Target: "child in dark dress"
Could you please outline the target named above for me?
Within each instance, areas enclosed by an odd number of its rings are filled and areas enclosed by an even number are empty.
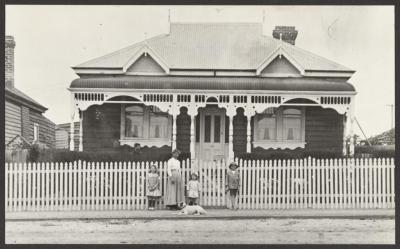
[[[236,198],[238,194],[238,191],[240,187],[240,177],[239,173],[237,169],[239,166],[234,162],[232,162],[229,166],[229,168],[226,175],[226,189],[229,193],[230,206],[228,205],[229,210],[230,209],[237,210],[238,208]]]

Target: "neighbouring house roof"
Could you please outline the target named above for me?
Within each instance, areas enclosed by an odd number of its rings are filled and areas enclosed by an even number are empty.
[[[255,90],[300,91],[346,91],[355,92],[354,86],[349,83],[341,81],[312,78],[281,78],[235,77],[201,77],[179,76],[136,76],[134,77],[125,76],[121,77],[78,78],[72,81],[70,88],[90,88],[141,89],[185,89],[208,90]]]
[[[35,109],[40,112],[42,113],[49,109],[40,104],[36,101],[21,91],[16,88],[12,87],[7,87],[6,85],[5,90],[5,95],[6,99],[8,97],[22,104],[26,105],[31,108]]]
[[[353,70],[327,59],[290,44],[262,34],[262,25],[257,23],[172,23],[170,27],[170,33],[154,37],[122,49],[110,54],[91,60],[73,67],[75,69],[92,69],[96,68],[107,69],[125,68],[143,49],[148,48],[159,60],[163,62],[171,69],[194,69],[203,70],[208,69],[231,70],[257,70],[262,63],[279,49],[283,49],[296,63],[306,71],[337,72],[346,72],[353,73]]]

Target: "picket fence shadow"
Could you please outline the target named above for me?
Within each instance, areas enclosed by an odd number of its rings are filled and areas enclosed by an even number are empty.
[[[394,158],[375,159],[308,159],[297,160],[238,160],[241,185],[239,192],[239,209],[336,209],[394,208]],[[84,162],[79,161],[71,163],[5,163],[5,208],[7,212],[30,211],[79,210],[142,210],[147,208],[147,200],[145,190],[145,178],[151,164],[156,164],[159,169],[162,181],[161,190],[164,195],[166,187],[166,162],[120,162],[116,163],[100,162]],[[185,160],[181,163],[183,181],[187,184],[191,172],[198,172],[202,190],[199,203],[204,206],[222,207],[227,205],[225,177],[228,164],[223,161],[213,162]],[[160,209],[164,208],[162,197],[156,207]]]

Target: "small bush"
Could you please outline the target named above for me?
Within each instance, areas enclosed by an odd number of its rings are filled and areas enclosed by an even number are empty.
[[[395,155],[395,146],[393,145],[385,145],[387,146],[381,145],[375,145],[371,146],[356,146],[355,149],[355,156],[358,157],[369,155],[369,157],[384,158],[390,157],[394,157]]]

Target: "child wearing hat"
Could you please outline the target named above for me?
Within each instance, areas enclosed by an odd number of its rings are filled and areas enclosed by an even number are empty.
[[[236,210],[238,209],[237,204],[236,198],[240,187],[240,177],[239,173],[237,169],[240,166],[234,162],[232,162],[229,166],[229,168],[226,175],[226,189],[229,193],[230,206],[228,206],[228,208]]]
[[[189,205],[191,206],[194,205],[198,205],[198,199],[200,196],[201,187],[199,182],[198,179],[198,174],[196,173],[192,173],[189,181],[187,185],[187,189]]]

